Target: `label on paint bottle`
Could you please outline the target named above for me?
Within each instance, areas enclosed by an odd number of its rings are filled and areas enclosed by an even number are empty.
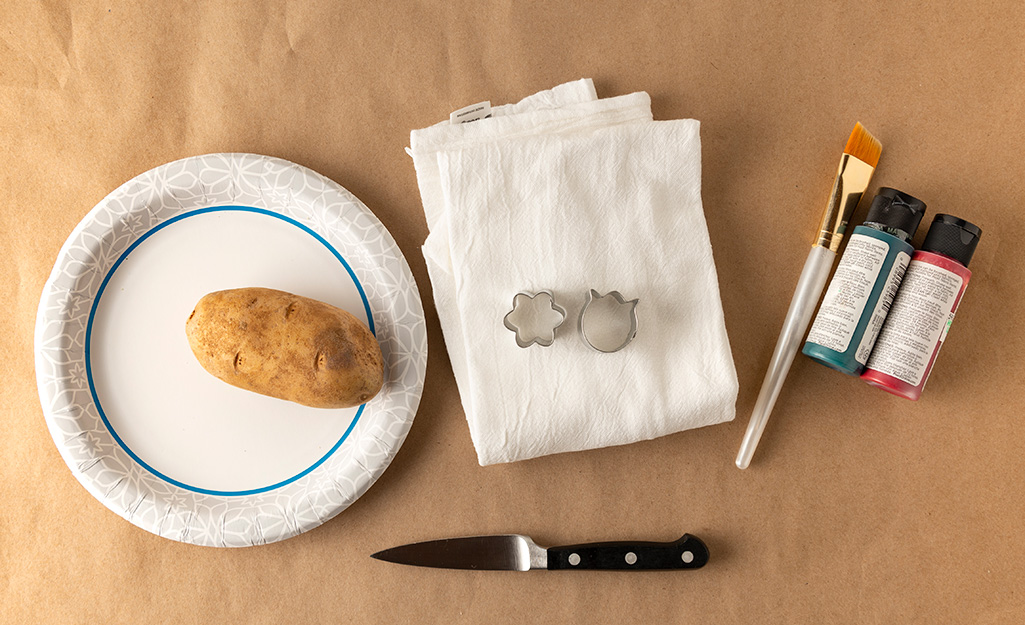
[[[853,234],[850,239],[821,305],[806,341],[843,353],[847,350],[889,250],[888,245],[874,238],[860,234]]]
[[[910,263],[905,280],[901,286],[869,361],[868,368],[896,378],[912,386],[919,386],[927,371],[930,361],[951,321],[955,303],[963,285],[963,279],[956,274],[923,261],[916,260]]]
[[[954,319],[957,310],[951,312],[941,334],[939,341],[942,343],[944,342]]]
[[[886,283],[885,289],[880,296],[855,355],[855,360],[862,365],[866,364],[890,308],[906,272],[910,259],[910,255],[904,252],[899,252],[896,256]]]

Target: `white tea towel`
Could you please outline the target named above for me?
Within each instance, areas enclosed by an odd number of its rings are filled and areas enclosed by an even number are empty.
[[[733,419],[737,382],[723,320],[715,270],[700,200],[700,148],[697,121],[652,122],[645,93],[599,101],[585,97],[573,101],[552,102],[464,125],[449,125],[443,138],[434,127],[413,133],[411,146],[425,204],[437,208],[424,249],[446,340],[479,462],[483,465],[637,441]],[[623,350],[609,355],[588,349],[575,329],[586,291],[593,288],[603,293],[616,289],[629,299],[638,298],[638,337]],[[517,292],[550,289],[569,315],[551,347],[520,348],[502,322]],[[420,172],[437,172],[427,185]]]
[[[531,131],[533,123],[525,123],[526,118],[520,114],[525,112],[557,109],[568,104],[598,100],[591,79],[583,79],[534,94],[516,103],[491,108],[491,120],[483,124],[470,123],[452,124],[447,120],[425,129],[412,131],[410,153],[413,157],[419,186],[429,229],[433,229],[445,210],[438,185],[438,171],[434,154],[443,149],[451,149],[505,134]],[[512,119],[517,128],[509,128],[503,117]]]
[[[413,157],[430,233],[422,248],[433,288],[436,306],[465,413],[470,416],[468,377],[459,311],[456,306],[448,239],[448,220],[440,180],[438,153],[512,137],[550,133],[585,132],[601,126],[651,120],[650,100],[645,92],[597,101],[591,79],[584,79],[533,95],[514,105],[492,108],[494,118],[466,124],[450,124],[446,122],[412,133],[410,153]]]

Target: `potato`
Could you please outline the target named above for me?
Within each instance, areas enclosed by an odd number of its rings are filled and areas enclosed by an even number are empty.
[[[204,369],[218,378],[239,388],[317,408],[346,408],[366,403],[379,392],[383,384],[383,357],[376,338],[365,325],[346,311],[316,300],[266,288],[241,288],[210,293],[201,298],[186,322],[186,332],[191,349]]]

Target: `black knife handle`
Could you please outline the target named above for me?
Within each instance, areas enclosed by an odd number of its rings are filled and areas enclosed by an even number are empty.
[[[686,534],[677,541],[665,543],[651,542],[614,542],[596,543],[548,548],[547,553],[548,559],[547,570],[587,569],[592,570],[662,570],[695,569],[704,566],[708,561],[709,553],[705,544],[697,537]]]

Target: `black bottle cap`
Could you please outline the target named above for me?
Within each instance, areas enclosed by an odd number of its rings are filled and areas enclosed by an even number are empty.
[[[950,257],[967,267],[972,257],[981,236],[981,230],[978,226],[959,218],[945,214],[937,214],[930,227],[921,249],[925,251],[937,253]]]
[[[926,204],[917,198],[892,188],[882,187],[874,198],[865,221],[869,223],[876,223],[905,232],[909,239],[913,238],[918,228],[926,210]]]

